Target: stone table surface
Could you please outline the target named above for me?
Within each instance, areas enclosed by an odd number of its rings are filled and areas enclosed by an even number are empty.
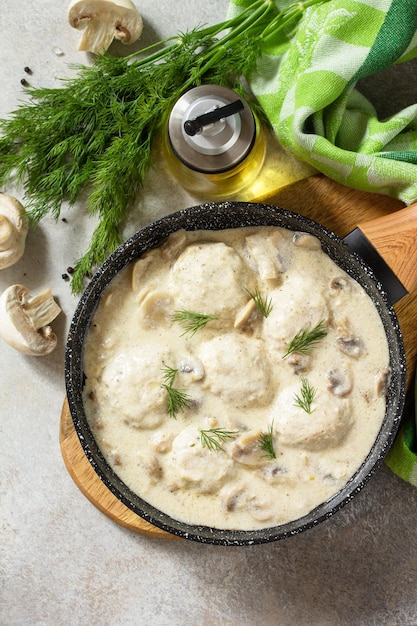
[[[223,547],[202,545],[185,540],[175,541],[145,537],[124,529],[99,512],[76,487],[63,464],[59,442],[59,420],[64,397],[64,342],[77,301],[61,275],[83,252],[94,226],[76,207],[71,213],[64,205],[65,222],[47,216],[28,237],[24,258],[16,265],[0,272],[0,292],[13,283],[24,282],[34,293],[49,285],[63,311],[54,325],[61,342],[50,356],[39,359],[24,356],[2,342],[0,346],[0,408],[1,544],[0,624],[7,626],[125,626],[129,625],[184,626],[411,626],[417,624],[417,490],[401,480],[383,466],[351,504],[323,524],[297,536],[271,544],[247,547]],[[22,77],[35,86],[59,86],[59,78],[73,75],[70,63],[91,63],[89,55],[77,51],[79,34],[66,23],[67,0],[24,0],[3,2],[0,14],[1,33],[0,52],[0,117],[14,109],[22,97]],[[145,23],[144,42],[150,42],[197,25],[213,23],[225,18],[228,0],[141,0],[140,7]],[[360,85],[383,116],[406,104],[417,102],[416,63],[388,70]],[[193,198],[156,172],[150,176],[127,227],[130,233],[157,217],[194,203]],[[22,200],[22,189],[3,189]],[[33,70],[30,76],[23,73],[26,65]],[[284,159],[284,174],[292,169]],[[118,55],[122,46],[111,48]]]

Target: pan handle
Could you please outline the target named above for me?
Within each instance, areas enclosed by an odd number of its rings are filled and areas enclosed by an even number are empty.
[[[382,217],[360,223],[358,227],[390,268],[409,293],[417,286],[417,202],[407,207]]]

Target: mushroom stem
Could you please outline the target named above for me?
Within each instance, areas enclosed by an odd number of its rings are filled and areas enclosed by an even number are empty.
[[[33,328],[37,330],[50,324],[59,314],[62,311],[53,298],[52,292],[50,288],[48,288],[35,296],[31,297],[28,293],[24,294],[22,298],[22,307]]]
[[[55,303],[50,288],[46,289],[36,296],[31,298],[28,289],[23,285],[17,284],[9,287],[0,297],[0,335],[10,346],[23,353],[34,356],[42,356],[50,353],[57,346],[57,338],[49,324],[61,311],[60,307]]]

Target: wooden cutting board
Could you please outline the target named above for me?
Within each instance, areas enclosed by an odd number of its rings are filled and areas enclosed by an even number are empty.
[[[299,213],[316,221],[343,237],[356,227],[358,223],[387,215],[406,206],[401,202],[384,196],[354,190],[339,184],[321,175],[317,175],[302,180],[280,189],[270,197],[258,198],[260,202],[271,204]],[[62,409],[60,428],[60,442],[62,455],[70,476],[84,495],[101,511],[114,521],[129,529],[149,536],[172,539],[176,537],[150,524],[131,511],[113,495],[101,481],[91,466],[84,453],[74,428],[66,399]],[[395,306],[404,338],[408,370],[407,375],[407,386],[409,386],[416,368],[417,356],[417,289],[397,302]]]

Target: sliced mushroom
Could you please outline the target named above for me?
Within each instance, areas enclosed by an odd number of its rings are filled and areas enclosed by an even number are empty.
[[[172,307],[172,299],[170,295],[156,290],[157,291],[150,291],[142,300],[140,307],[143,325],[147,328],[155,328],[159,326],[170,326],[172,321],[171,317]]]
[[[231,446],[231,454],[233,459],[240,464],[251,467],[259,467],[265,464],[266,460],[264,455],[260,446],[260,439],[261,431],[252,432],[252,430],[251,432],[242,434]]]
[[[226,511],[231,512],[241,508],[244,506],[245,500],[245,486],[239,483],[235,484],[229,485],[222,489],[220,493],[221,502],[223,507]]]
[[[187,242],[187,233],[183,228],[171,234],[168,238],[160,248],[161,252],[161,256],[165,259],[169,261],[175,260],[178,256],[183,250],[186,246]]]
[[[114,38],[125,44],[132,44],[141,36],[143,28],[143,20],[134,4],[129,0],[72,0],[68,9],[68,21],[72,27],[83,31],[78,50],[91,52],[95,54],[102,54],[108,49]]]
[[[198,381],[203,379],[205,375],[205,371],[203,363],[198,358],[188,355],[181,358],[178,367],[179,372],[190,375],[190,379],[193,381]]]
[[[319,239],[315,236],[309,233],[303,232],[296,232],[293,236],[293,244],[297,247],[301,247],[310,250],[321,250],[321,243]]]
[[[363,354],[364,350],[364,346],[362,341],[359,337],[349,336],[351,337],[341,336],[336,339],[336,344],[339,350],[345,354],[353,358],[359,358]]]
[[[147,273],[151,265],[152,259],[155,255],[154,251],[150,251],[149,253],[143,256],[133,263],[131,277],[131,285],[134,292],[139,294],[147,288],[149,291],[149,287],[143,287],[143,283]]]
[[[340,368],[336,368],[329,371],[328,376],[328,384],[327,389],[333,394],[339,397],[343,398],[347,396],[351,393],[353,386],[352,376],[349,370]]]
[[[267,498],[256,495],[250,497],[247,504],[247,509],[251,516],[258,521],[262,522],[266,521],[272,517],[273,511],[272,502]]]
[[[138,456],[140,464],[144,470],[145,470],[149,477],[155,480],[159,479],[162,475],[162,469],[156,456],[156,455],[146,452]]]
[[[387,367],[382,369],[375,377],[375,387],[377,395],[383,397],[387,395],[388,389],[390,383],[391,373],[391,368]]]
[[[282,236],[278,233],[273,236],[265,238],[263,235],[258,234],[250,235],[244,239],[250,256],[257,269],[259,275],[262,280],[269,280],[277,278],[286,268],[288,264],[284,262],[284,256],[278,252],[280,244],[283,240]]]
[[[0,270],[9,267],[17,262],[22,256],[24,252],[27,232],[28,231],[27,222],[24,216],[25,209],[17,199],[9,195],[0,193]]]
[[[240,329],[249,324],[257,318],[257,311],[258,311],[256,303],[252,297],[243,308],[237,313],[234,324],[234,329]]]
[[[25,286],[16,283],[7,289],[0,298],[0,336],[10,345],[22,353],[34,356],[42,356],[50,353],[57,346],[57,338],[49,324],[58,316],[61,310],[53,298],[51,289],[46,289],[36,296],[32,297]]]
[[[311,360],[311,354],[303,354],[299,352],[294,352],[290,354],[286,362],[292,366],[295,374],[299,374],[305,372],[310,368]]]
[[[340,292],[348,290],[350,286],[349,282],[347,278],[343,276],[337,276],[332,279],[329,284],[330,292],[331,294],[335,294],[339,295]]]
[[[171,450],[172,446],[173,435],[165,432],[158,432],[150,437],[149,442],[151,449],[158,453],[165,454]]]

